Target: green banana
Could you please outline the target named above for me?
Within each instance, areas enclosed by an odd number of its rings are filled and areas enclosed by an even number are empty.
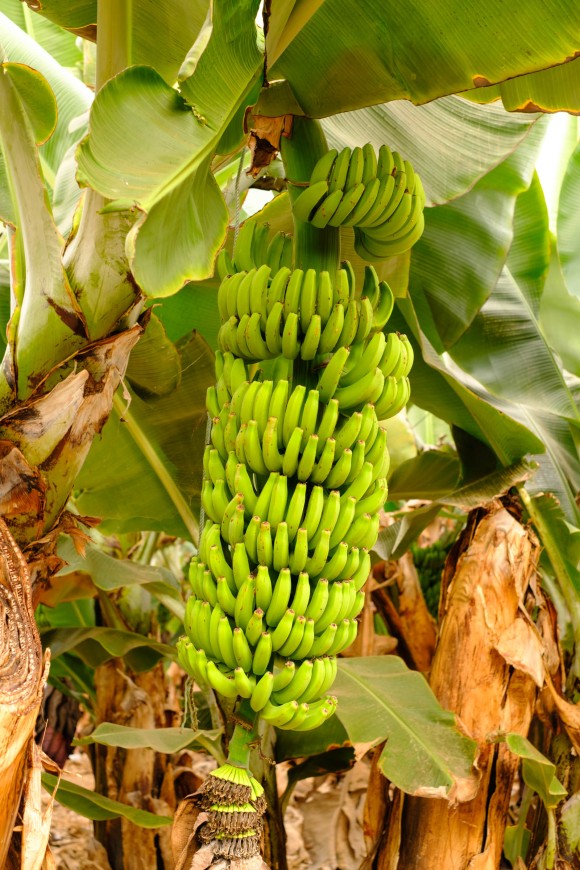
[[[324,452],[325,443],[320,443],[326,441],[334,436],[336,427],[339,417],[339,406],[336,399],[331,399],[329,403],[324,407],[321,419],[316,431],[319,437],[319,442],[318,457]]]
[[[319,697],[321,688],[325,682],[326,676],[326,667],[322,658],[313,658],[313,667],[309,683],[305,688],[301,695],[297,695],[296,700],[300,703],[307,703]]]
[[[224,612],[230,616],[234,616],[236,604],[236,599],[230,588],[226,578],[218,575],[216,583],[217,593],[217,601]]]
[[[263,617],[264,619],[264,612],[259,606],[254,612],[247,625],[245,631],[247,641],[252,646],[256,646],[262,633],[264,630]],[[256,597],[258,600],[258,595]]]
[[[272,492],[272,496],[268,510],[267,519],[271,526],[272,532],[276,532],[279,525],[285,519],[288,496],[288,478],[283,475],[279,475]]]
[[[273,594],[273,587],[269,567],[264,565],[258,565],[256,571],[255,579],[256,599],[257,607],[266,612],[270,605]]]
[[[350,348],[342,346],[332,356],[326,365],[322,374],[320,377],[316,388],[318,392],[320,401],[326,403],[332,399],[337,391],[340,379],[350,354]]]
[[[288,477],[292,477],[296,475],[300,458],[300,454],[303,434],[301,428],[295,428],[286,446],[283,458],[282,470],[284,475]]]
[[[263,519],[267,519],[271,499],[279,474],[275,472],[271,472],[258,497],[254,509],[254,515]]]
[[[292,577],[289,568],[284,568],[279,573],[278,577],[274,585],[270,603],[266,611],[266,622],[268,626],[275,628],[283,618],[289,606],[290,599],[292,594]]]
[[[310,478],[311,482],[317,484],[321,484],[325,482],[332,468],[336,450],[336,444],[335,439],[331,437],[325,439],[322,451],[320,451],[320,444],[322,437],[319,431],[318,436],[317,454],[320,453],[318,461],[314,466]]]
[[[312,555],[307,561],[305,567],[305,571],[311,576],[318,576],[322,571],[326,562],[329,553],[331,532],[330,529],[323,529],[317,544]]]
[[[330,317],[333,307],[333,291],[332,282],[328,271],[322,271],[317,274],[317,287],[316,310],[320,315],[322,328],[324,329]]]
[[[294,542],[294,548],[289,554],[288,566],[293,574],[298,574],[304,570],[308,557],[308,535],[306,529],[299,527]]]
[[[342,227],[349,227],[360,226],[375,204],[381,187],[381,180],[375,177],[365,183],[364,190],[362,195],[354,208],[342,222]]]
[[[238,233],[234,247],[233,258],[236,268],[247,271],[255,267],[255,265],[252,251],[256,222],[250,219],[245,221],[240,227]]]
[[[283,267],[277,270],[272,269],[270,282],[266,291],[266,314],[270,315],[276,303],[280,302],[283,306],[288,282],[292,273],[291,268]]]
[[[302,695],[307,688],[310,682],[314,665],[310,659],[305,659],[296,670],[291,680],[284,688],[273,692],[273,698],[276,703],[280,705],[296,699]]]
[[[304,481],[308,479],[312,473],[316,460],[316,456],[318,444],[318,434],[311,434],[308,440],[300,458],[296,472],[299,481]]]
[[[317,582],[311,597],[305,614],[307,618],[312,618],[314,623],[321,618],[325,611],[328,603],[329,595],[329,581],[325,578],[320,578]]]
[[[235,667],[233,672],[234,676],[233,677],[237,692],[239,696],[246,699],[250,698],[255,687],[255,678],[247,675],[243,668],[239,667]]]
[[[273,545],[270,524],[266,520],[260,524],[260,528],[257,535],[256,548],[258,560],[258,564],[269,566],[272,565],[273,553]]]
[[[325,502],[324,491],[321,486],[314,486],[311,490],[306,511],[302,523],[302,527],[306,529],[309,541],[313,538],[318,528],[322,514]]]
[[[295,716],[299,706],[296,701],[292,700],[285,704],[279,705],[267,702],[261,710],[260,714],[263,719],[275,727],[281,728],[288,724]]]
[[[287,639],[278,650],[279,654],[285,656],[292,656],[296,650],[300,646],[304,636],[306,624],[306,617],[297,615],[294,621],[289,635]]]
[[[265,430],[262,445],[263,458],[267,469],[271,472],[278,472],[282,470],[283,458],[278,449],[278,418],[272,417],[269,420]]]
[[[250,698],[250,705],[255,712],[259,712],[268,702],[272,693],[273,675],[271,671],[266,671],[263,675],[260,680],[258,680]]]
[[[269,242],[266,254],[266,262],[271,268],[273,272],[279,270],[282,253],[284,246],[284,233],[276,233]]]
[[[351,149],[347,147],[340,151],[335,160],[332,168],[328,176],[328,189],[330,193],[337,191],[342,191],[345,187],[348,171],[351,154]]]
[[[302,360],[308,361],[314,359],[318,350],[322,331],[321,324],[321,318],[319,314],[313,314],[310,320],[308,328],[302,340],[300,348],[300,356]]]
[[[201,586],[202,585],[203,598],[209,602],[212,607],[215,606],[218,600],[217,593],[218,588],[217,583],[214,579],[210,570],[206,570],[202,572]]]
[[[337,303],[333,307],[325,325],[322,331],[318,347],[318,354],[324,354],[329,353],[335,350],[344,326],[345,310],[343,304]]]
[[[286,522],[280,522],[277,528],[274,541],[272,563],[275,570],[279,571],[288,566],[289,560],[288,528]]]
[[[288,535],[290,544],[294,540],[300,527],[306,502],[306,483],[297,483],[288,503],[286,513],[286,521],[288,528]]]
[[[235,698],[238,693],[234,678],[228,677],[219,670],[212,660],[207,661],[207,678],[210,685],[215,691],[227,698]]]
[[[235,601],[234,616],[236,626],[245,629],[255,609],[255,579],[251,574],[239,590]]]
[[[314,621],[311,617],[306,617],[306,620],[302,639],[299,645],[292,653],[292,658],[297,661],[301,661],[309,655],[314,639],[315,634]]]
[[[217,645],[221,659],[230,669],[235,669],[238,664],[234,651],[233,634],[231,626],[228,618],[223,612],[218,621],[217,632]],[[217,606],[213,612],[218,612]]]
[[[341,203],[343,196],[343,192],[341,188],[328,193],[318,206],[312,213],[310,217],[310,223],[315,227],[319,229],[323,229],[327,227]]]
[[[296,667],[295,662],[290,660],[284,661],[278,658],[275,663],[274,670],[273,692],[278,692],[282,690],[292,682],[296,671]]]
[[[324,569],[325,576],[330,581],[340,578],[344,571],[347,563],[349,549],[348,545],[345,541],[341,541],[333,547],[332,555],[327,562]]]
[[[327,180],[331,172],[338,153],[336,149],[330,149],[319,159],[311,173],[310,182],[311,185],[321,181]]]
[[[310,586],[309,575],[305,572],[300,572],[294,589],[294,593],[291,604],[291,607],[298,616],[305,616],[310,598]]]
[[[356,411],[346,418],[340,427],[335,429],[334,435],[336,443],[336,451],[337,455],[346,448],[350,449],[355,442],[359,437],[363,420],[363,412]],[[364,436],[360,434],[360,438],[364,440]],[[338,408],[338,400],[334,399],[336,403]]]
[[[257,676],[264,674],[269,668],[273,652],[273,647],[272,636],[270,632],[266,631],[261,634],[255,649],[253,657],[252,670]]]
[[[243,629],[236,626],[232,632],[232,649],[235,659],[236,665],[242,668],[247,673],[251,672],[253,661],[253,654]]]
[[[294,312],[290,312],[285,322],[282,337],[282,351],[283,355],[286,359],[293,360],[300,354],[300,344],[298,340],[299,320],[298,314]]]
[[[276,652],[284,645],[288,638],[292,629],[294,623],[295,615],[293,610],[288,608],[272,632],[272,649]]]
[[[289,395],[289,381],[285,378],[281,378],[275,385],[272,394],[268,411],[269,418],[274,417],[280,421],[284,421]],[[278,428],[278,446],[280,449],[284,446],[283,429],[282,423]]]
[[[309,185],[297,198],[292,206],[294,215],[299,219],[305,222],[309,222],[311,214],[315,211],[319,204],[327,195],[329,188],[328,182],[324,179]]]
[[[352,464],[352,450],[349,448],[345,448],[333,466],[325,481],[325,487],[334,489],[343,485],[349,475]]]

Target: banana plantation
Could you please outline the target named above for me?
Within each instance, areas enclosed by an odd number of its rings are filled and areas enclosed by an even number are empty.
[[[578,870],[580,866],[580,268],[580,7],[565,0],[490,0],[486,3],[356,0],[0,0],[0,866],[14,870]]]

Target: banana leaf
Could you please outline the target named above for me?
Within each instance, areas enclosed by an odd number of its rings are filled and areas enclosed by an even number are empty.
[[[44,166],[49,168],[52,182],[65,153],[72,144],[78,142],[81,132],[71,127],[71,121],[87,112],[92,100],[92,93],[88,87],[57,62],[42,45],[21,29],[3,13],[0,5],[0,44],[8,60],[26,64],[41,73],[48,82],[56,98],[58,109],[58,117],[55,132],[41,148],[41,154]]]
[[[299,108],[303,113],[317,118],[402,98],[421,104],[438,97],[496,83],[572,60],[578,51],[577,35],[580,24],[580,10],[566,0],[556,0],[548,5],[542,0],[530,0],[526,4],[490,0],[483,9],[479,4],[457,4],[448,0],[413,0],[385,5],[381,0],[371,0],[363,5],[355,0],[324,0],[314,3],[301,0],[283,0],[272,5],[267,38],[268,77],[275,84],[262,93],[270,114],[276,115]],[[276,87],[276,80],[286,80],[288,86]],[[324,88],[313,86],[313,82],[325,82]]]
[[[205,33],[193,73],[180,82],[180,95],[152,68],[143,66],[131,67],[107,83],[98,94],[91,114],[90,133],[78,149],[79,182],[118,202],[111,207],[122,209],[138,203],[144,212],[128,238],[128,251],[134,276],[145,292],[154,296],[172,295],[188,280],[201,280],[212,275],[214,260],[227,232],[228,211],[209,167],[222,135],[261,73],[262,55],[257,45],[254,19],[257,9],[257,0],[244,0],[234,5],[215,1],[209,41]]]
[[[335,689],[339,702],[338,714],[353,744],[364,744],[366,749],[386,741],[378,763],[383,774],[397,787],[410,794],[444,798],[451,795],[460,783],[466,783],[471,777],[476,744],[459,732],[453,714],[442,709],[422,675],[408,670],[401,660],[394,656],[372,657],[341,659]]]
[[[202,476],[202,457],[206,434],[205,390],[214,380],[213,355],[204,340],[195,332],[177,346],[181,359],[181,380],[170,393],[141,395],[129,385],[126,398],[121,392],[115,397],[112,415],[104,427],[101,436],[96,438],[77,481],[76,503],[80,512],[103,517],[101,530],[116,533],[147,530],[163,531],[195,541],[197,537],[197,519]]]
[[[569,291],[575,298],[580,298],[580,252],[578,242],[580,230],[580,217],[578,211],[578,204],[580,193],[580,145],[578,145],[571,156],[563,179],[559,198],[557,222],[557,241],[562,273]]]
[[[47,19],[34,14],[21,0],[0,0],[0,12],[7,17],[41,46],[59,65],[66,68],[74,75],[80,76],[83,58],[83,52],[74,34],[67,32]]]

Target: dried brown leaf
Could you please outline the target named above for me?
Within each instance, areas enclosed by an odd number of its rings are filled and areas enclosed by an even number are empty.
[[[513,667],[526,673],[531,676],[538,688],[542,688],[544,681],[543,645],[540,637],[534,627],[525,618],[518,618],[502,632],[495,646],[498,653]]]

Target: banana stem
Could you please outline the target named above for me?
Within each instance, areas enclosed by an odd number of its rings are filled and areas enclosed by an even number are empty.
[[[312,171],[317,162],[329,149],[320,123],[316,120],[294,115],[291,137],[282,139],[281,154],[289,187],[290,202],[293,203],[303,190],[299,183],[309,182]],[[294,227],[294,267],[303,269],[314,268],[318,271],[328,271],[333,282],[339,267],[340,253],[340,237],[338,228],[330,227],[319,229],[293,215]]]
[[[249,702],[245,701],[240,704],[239,713],[244,720],[244,724],[236,724],[228,746],[228,763],[229,763],[249,769],[250,765],[250,754],[252,746],[258,738],[258,715],[250,707]]]

